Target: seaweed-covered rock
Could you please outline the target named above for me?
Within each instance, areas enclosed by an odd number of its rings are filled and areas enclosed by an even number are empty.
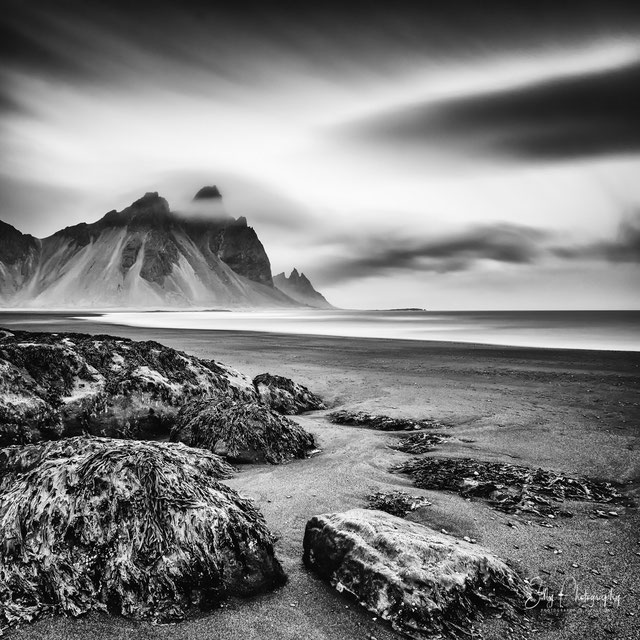
[[[22,621],[30,621],[47,611],[77,616],[95,608],[134,618],[181,619],[190,607],[213,608],[227,595],[243,596],[258,593],[284,583],[286,578],[273,550],[273,539],[255,505],[216,480],[230,475],[234,469],[216,455],[179,444],[82,437],[29,445],[8,447],[0,452],[0,628]]]
[[[409,474],[417,487],[434,490],[453,490],[466,497],[476,497],[487,500],[491,506],[507,513],[525,513],[541,516],[572,515],[564,509],[563,500],[607,503],[614,502],[625,502],[625,497],[620,491],[620,486],[613,483],[586,478],[573,478],[551,471],[506,463],[480,461],[467,458],[442,458],[413,458],[393,470]]]
[[[439,635],[457,637],[460,631],[469,630],[475,614],[489,602],[509,610],[513,604],[523,603],[529,594],[527,584],[504,562],[480,547],[380,511],[354,509],[346,512],[315,516],[307,523],[304,540],[304,562],[339,591],[350,593],[367,609],[391,623],[393,628],[411,638],[424,639]]]
[[[330,421],[336,424],[363,427],[372,429],[385,431],[408,430],[417,430],[427,428],[438,428],[447,426],[439,422],[431,419],[414,420],[406,418],[395,418],[387,416],[370,414],[365,412],[344,410],[338,410],[328,415]]]
[[[6,330],[0,333],[0,446],[85,433],[96,435],[123,437],[152,437],[168,430],[181,405],[193,397],[232,397],[254,400],[258,397],[249,378],[219,363],[200,359],[151,341],[140,342],[104,335],[37,333]]]
[[[192,446],[207,449],[232,461],[242,463],[266,462],[277,464],[292,458],[304,458],[315,446],[314,437],[293,421],[256,402],[242,402],[226,399],[219,402],[206,400],[187,404],[182,408],[170,433],[170,439]]]
[[[304,386],[294,382],[288,378],[267,373],[263,373],[254,378],[253,383],[261,400],[265,405],[278,412],[287,415],[292,415],[312,410],[324,409],[325,407],[321,399]]]

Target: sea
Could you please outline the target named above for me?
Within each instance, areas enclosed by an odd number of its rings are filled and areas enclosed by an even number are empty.
[[[435,341],[528,347],[629,351],[640,351],[640,311],[444,311],[398,310],[372,311],[337,310],[217,311],[198,311],[109,312],[100,315],[76,316],[94,322],[126,326],[194,330],[202,329],[211,330],[354,337],[365,338]],[[47,315],[39,315],[39,322],[47,324]],[[7,315],[1,313],[0,322]]]

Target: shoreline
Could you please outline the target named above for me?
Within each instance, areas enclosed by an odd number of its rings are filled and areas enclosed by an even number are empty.
[[[43,330],[48,326],[52,332],[57,327],[65,327],[57,330],[84,332],[81,327],[87,327],[86,332],[109,334],[109,328],[122,332],[126,331],[151,333],[198,332],[220,335],[234,335],[240,337],[260,337],[291,338],[300,340],[323,340],[368,341],[372,343],[405,343],[409,345],[434,348],[466,349],[475,350],[481,349],[541,352],[585,353],[598,354],[640,355],[640,349],[615,349],[550,346],[440,339],[409,338],[403,337],[384,337],[313,333],[299,333],[283,331],[277,331],[198,327],[181,327],[151,326],[95,320],[109,314],[100,312],[78,314],[73,312],[59,312],[41,311],[34,314],[29,311],[0,311],[0,327],[8,328],[12,325],[32,331]],[[33,320],[33,315],[48,317],[49,321]],[[78,329],[68,327],[69,322],[78,323]],[[7,315],[10,322],[4,321]],[[98,326],[104,329],[97,331]]]

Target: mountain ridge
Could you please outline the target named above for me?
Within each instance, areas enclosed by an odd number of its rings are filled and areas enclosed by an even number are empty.
[[[156,192],[149,192],[120,211],[112,210],[93,223],[82,223],[64,228],[43,239],[37,239],[0,221],[0,306],[58,308],[161,308],[222,306],[249,307],[295,307],[301,304],[274,286],[269,258],[255,231],[244,217],[234,218],[219,208],[222,197],[217,187],[204,187],[193,200],[204,206],[197,215],[185,215],[171,210],[167,201]],[[210,201],[216,209],[206,209]]]

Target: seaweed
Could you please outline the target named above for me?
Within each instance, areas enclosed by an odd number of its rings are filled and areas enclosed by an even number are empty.
[[[264,373],[253,378],[254,386],[263,404],[272,409],[285,415],[293,415],[307,411],[324,409],[325,407],[321,399],[304,386],[297,383],[286,377]]]
[[[254,504],[217,480],[232,475],[234,468],[213,453],[172,443],[155,443],[85,437],[0,449],[0,630],[17,623],[32,620],[48,612],[80,615],[94,609],[130,617],[175,620],[183,618],[191,607],[214,608],[228,595],[245,596],[278,586],[287,579],[273,552],[273,538]]]
[[[195,397],[230,397],[240,400],[257,401],[258,397],[251,380],[241,374],[212,361],[205,361],[151,341],[140,342],[106,335],[35,333],[20,331],[4,331],[0,336],[0,447],[86,433],[132,438],[165,436],[180,406]]]
[[[293,458],[305,458],[315,446],[314,437],[293,421],[255,402],[243,402],[227,399],[218,402],[210,400],[189,403],[182,408],[170,433],[170,440],[182,442],[191,446],[204,448],[224,456],[235,462],[267,462],[273,464],[278,464]]]
[[[369,504],[368,508],[385,512],[398,517],[404,517],[410,512],[414,511],[423,506],[430,506],[432,503],[425,498],[420,496],[414,496],[402,491],[395,491],[391,492],[378,492],[368,495],[367,498]]]
[[[414,454],[420,454],[430,452],[435,450],[437,445],[452,437],[446,434],[426,432],[420,432],[404,437],[396,442],[391,448],[407,453]]]
[[[476,497],[484,499],[493,507],[507,513],[524,512],[543,517],[570,516],[563,506],[565,500],[583,501],[600,503],[621,502],[625,500],[618,484],[586,478],[574,478],[551,471],[504,463],[486,462],[465,458],[428,458],[413,459],[391,469],[411,476],[416,486],[425,489],[454,491],[465,497]]]
[[[395,418],[387,416],[370,414],[365,412],[356,412],[345,410],[339,410],[329,414],[328,416],[331,422],[337,424],[351,426],[356,426],[385,431],[410,430],[416,430],[428,428],[436,428],[447,427],[444,424],[432,419],[425,419],[417,420],[405,418]]]

